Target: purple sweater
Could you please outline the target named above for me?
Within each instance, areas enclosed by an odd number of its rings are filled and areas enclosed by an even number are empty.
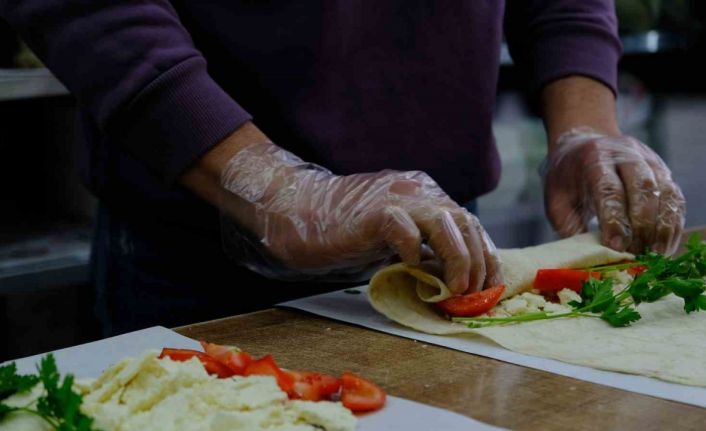
[[[612,0],[464,0],[445,2],[400,0],[279,1],[213,0],[209,1],[121,0],[0,0],[0,14],[14,27],[76,97],[80,106],[81,143],[79,152],[83,175],[89,187],[112,208],[165,214],[201,225],[208,211],[174,182],[202,154],[251,117],[276,143],[339,174],[391,169],[427,171],[457,201],[467,201],[492,189],[498,181],[500,165],[491,130],[503,26],[515,62],[526,71],[534,89],[563,76],[577,74],[593,77],[615,90],[616,66],[621,51]]]

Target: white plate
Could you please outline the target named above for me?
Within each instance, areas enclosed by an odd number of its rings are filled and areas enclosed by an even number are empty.
[[[162,327],[154,327],[119,336],[53,352],[59,369],[62,374],[71,373],[78,378],[97,377],[104,370],[124,357],[138,355],[145,350],[169,347],[201,350],[198,342]],[[500,429],[452,412],[403,399],[389,396],[387,405],[378,412],[360,417],[358,431],[418,431],[441,430],[447,431],[478,430],[496,430]],[[34,373],[42,354],[14,361],[20,373]]]

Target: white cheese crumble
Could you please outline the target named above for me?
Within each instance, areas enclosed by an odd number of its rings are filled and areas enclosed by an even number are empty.
[[[560,304],[563,305],[568,306],[570,302],[574,301],[577,302],[582,302],[582,299],[580,295],[574,291],[570,289],[563,289],[557,294]]]
[[[581,301],[580,296],[568,289],[564,289],[558,293],[561,303],[555,303],[546,300],[545,296],[530,292],[525,292],[502,301],[487,314],[492,317],[504,317],[515,316],[543,311],[551,313],[560,313],[569,312],[573,309],[567,303],[574,300]]]
[[[610,271],[605,274],[605,277],[610,277],[613,281],[613,290],[615,294],[621,291],[628,285],[633,281],[634,277],[630,275],[627,271]]]
[[[605,277],[612,278],[614,282],[614,285],[618,285],[624,287],[634,280],[628,271],[610,271],[605,274]]]

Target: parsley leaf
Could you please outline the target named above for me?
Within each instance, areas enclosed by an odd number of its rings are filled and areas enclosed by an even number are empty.
[[[646,302],[653,302],[668,294],[673,293],[684,300],[684,310],[688,313],[700,310],[706,310],[706,299],[699,299],[706,289],[704,278],[706,274],[706,242],[702,241],[697,234],[692,234],[687,241],[686,246],[687,251],[680,256],[675,258],[664,256],[651,252],[638,256],[637,260],[646,266],[648,270],[637,276],[628,289],[635,303]]]
[[[655,284],[659,270],[648,269],[637,276],[629,286],[628,290],[635,304],[639,304],[642,302],[654,302],[670,292],[662,286],[656,285]],[[657,265],[662,265],[662,263],[657,263]]]
[[[611,278],[599,279],[590,278],[584,284],[581,295],[584,303],[573,302],[571,305],[574,307],[576,313],[588,312],[595,313],[600,313],[600,318],[608,323],[612,326],[619,327],[629,326],[632,323],[640,319],[641,315],[637,312],[632,304],[620,305],[625,295],[621,293],[615,294],[613,291],[613,283]]]
[[[628,326],[632,323],[641,319],[641,315],[635,309],[632,305],[619,306],[617,302],[613,302],[601,315],[600,318],[604,320],[614,327],[623,327]]]
[[[39,416],[58,431],[96,431],[93,427],[93,419],[80,412],[80,407],[82,403],[82,397],[73,390],[74,379],[73,375],[66,375],[62,380],[57,368],[54,356],[50,354],[41,359],[38,369],[38,376],[19,376],[16,372],[16,367],[14,363],[0,367],[0,393],[6,393],[10,395],[28,390],[40,381],[44,387],[44,394],[37,401],[36,410],[29,407],[17,408],[0,403],[0,420],[12,411],[23,410]]]
[[[16,393],[22,393],[27,391],[33,387],[39,380],[36,376],[28,375],[21,375],[17,374],[16,364],[13,363],[0,367],[0,400],[6,399]]]
[[[702,294],[698,296],[690,298],[685,298],[684,309],[686,313],[690,313],[694,311],[702,310],[706,310],[706,296]]]
[[[60,376],[53,356],[51,354],[42,359],[38,371],[47,393],[37,401],[37,410],[43,415],[57,418],[59,424],[58,431],[91,431],[93,420],[80,411],[80,406],[82,402],[82,397],[73,391],[74,376],[68,375],[60,382]]]
[[[670,290],[676,295],[683,298],[689,298],[699,296],[704,290],[704,281],[702,278],[690,279],[685,279],[669,278],[671,279],[664,280],[660,282],[661,284]]]
[[[584,284],[581,294],[584,303],[578,303],[578,307],[583,311],[593,312],[596,313],[603,312],[616,302],[612,288],[612,279],[604,279],[600,280],[592,278],[589,278]]]

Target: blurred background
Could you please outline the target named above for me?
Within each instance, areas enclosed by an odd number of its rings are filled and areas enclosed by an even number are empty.
[[[79,182],[73,161],[74,99],[0,19],[0,361],[83,342],[99,336],[91,317],[89,266],[91,231],[95,202]],[[706,68],[701,64],[706,50],[706,2],[695,0],[616,0],[624,51],[620,67],[619,117],[623,131],[639,138],[656,150],[670,166],[687,199],[688,207],[687,226],[706,225],[706,201],[700,197],[702,172],[706,170],[706,146],[702,144],[706,131]],[[478,209],[481,220],[499,247],[523,246],[553,239],[554,235],[544,216],[541,181],[538,171],[546,146],[543,128],[523,94],[524,79],[513,66],[507,50],[504,46],[494,129],[503,164],[503,177],[497,190],[479,200]]]

